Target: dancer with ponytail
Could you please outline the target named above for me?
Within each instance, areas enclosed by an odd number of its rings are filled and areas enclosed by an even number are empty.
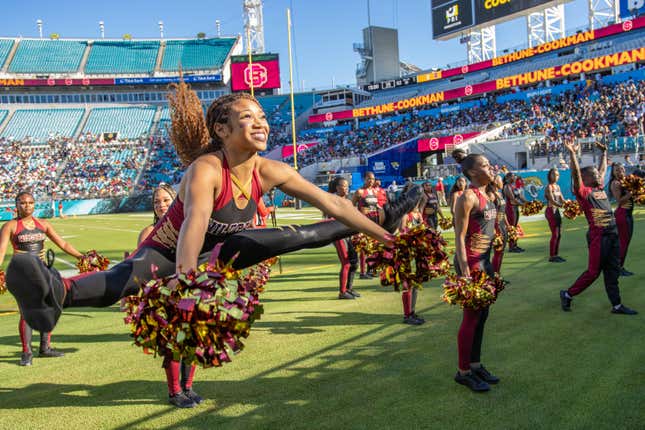
[[[604,277],[605,289],[612,306],[611,313],[629,315],[634,315],[638,313],[621,303],[618,280],[620,268],[620,248],[615,219],[606,193],[603,188],[604,179],[607,165],[607,146],[597,141],[596,145],[602,152],[599,168],[588,166],[582,169],[578,166],[577,154],[579,146],[571,140],[565,140],[564,145],[569,151],[571,156],[571,172],[574,193],[586,217],[589,227],[587,234],[587,239],[589,254],[588,267],[568,290],[560,290],[560,297],[562,311],[570,311],[573,297],[581,293],[595,281],[602,270]]]
[[[38,329],[48,331],[54,327],[64,307],[105,307],[117,302],[120,298],[137,293],[141,282],[152,279],[154,267],[158,277],[189,272],[196,269],[200,262],[206,262],[215,246],[220,244],[219,259],[225,263],[237,256],[232,264],[234,270],[249,267],[275,256],[305,248],[318,248],[360,231],[382,242],[389,243],[401,217],[417,204],[422,192],[414,188],[369,218],[360,213],[349,201],[325,192],[307,181],[288,165],[260,157],[258,153],[266,149],[269,127],[265,114],[255,98],[245,93],[228,94],[212,102],[205,119],[198,96],[182,81],[169,96],[172,124],[171,139],[181,160],[187,169],[179,185],[177,196],[170,208],[132,255],[109,270],[62,279],[59,274],[51,271],[37,258],[21,255],[13,259],[7,270],[7,285],[12,280],[23,280],[26,288],[13,291],[29,324]],[[283,229],[252,229],[258,201],[264,192],[276,187],[287,194],[308,202],[337,220]],[[192,408],[192,403],[182,404]]]
[[[2,265],[9,242],[12,244],[14,255],[27,254],[31,255],[45,262],[46,254],[44,244],[45,239],[48,238],[53,242],[63,251],[71,256],[78,258],[83,255],[71,245],[61,238],[49,222],[34,217],[35,201],[32,194],[25,191],[18,194],[15,199],[17,214],[16,219],[6,222],[0,231],[0,265]],[[21,309],[19,324],[19,332],[22,345],[21,366],[31,366],[33,356],[31,347],[32,329],[24,318]],[[51,330],[40,330],[40,340],[39,357],[60,357],[65,354],[51,347]],[[7,287],[11,290],[30,288],[22,283],[20,279],[7,280],[13,285]]]
[[[358,292],[353,289],[353,282],[357,266],[358,259],[357,254],[352,243],[351,237],[347,237],[333,242],[338,255],[341,265],[339,280],[340,285],[338,299],[354,299],[361,296]],[[349,194],[349,183],[345,178],[338,176],[333,179],[329,184],[328,191],[342,198],[347,199]]]
[[[401,294],[403,310],[403,323],[410,325],[423,325],[426,321],[424,318],[416,313],[416,305],[419,292],[419,288],[408,288],[403,290]],[[424,183],[424,191],[426,191],[426,195],[413,210],[404,217],[401,223],[400,229],[402,231],[413,228],[420,225],[425,222],[425,220],[420,208],[422,207],[427,208],[427,202],[425,201],[427,196],[427,189]],[[403,192],[407,192],[412,183],[408,183],[404,188]]]
[[[422,211],[423,219],[427,226],[435,230],[438,228],[438,217],[445,219],[440,207],[440,198],[430,182],[424,182],[423,187],[425,200],[425,204]]]
[[[467,186],[467,181],[463,176],[459,176],[451,188],[449,195],[449,202],[451,214],[454,220],[455,209],[456,203],[463,193]]]
[[[617,206],[614,212],[615,216],[619,239],[620,249],[620,276],[631,276],[634,274],[624,268],[624,263],[633,233],[633,212],[634,200],[631,193],[622,186],[622,181],[625,177],[625,167],[620,163],[613,163],[611,168],[610,185],[610,190]]]
[[[487,194],[487,188],[495,179],[492,167],[486,157],[480,154],[467,154],[462,150],[455,150],[452,155],[461,165],[463,174],[469,179],[470,185],[456,203],[455,218],[455,236],[456,244],[455,269],[458,275],[469,277],[474,270],[484,271],[490,276],[494,276],[494,271],[490,261],[490,254],[495,232],[497,213],[494,195]],[[499,382],[499,378],[491,374],[482,364],[480,359],[484,328],[489,312],[488,308],[478,309],[464,308],[462,321],[457,338],[459,356],[458,369],[454,380],[476,392],[488,391],[491,385]]]
[[[549,262],[561,263],[567,261],[559,255],[559,246],[561,238],[561,229],[562,219],[560,213],[559,208],[563,206],[564,201],[558,181],[560,175],[558,169],[553,168],[548,171],[548,184],[545,190],[545,197],[547,201],[547,207],[545,211],[545,216],[548,222],[549,227],[551,231],[551,236],[549,250]]]
[[[367,171],[364,176],[364,185],[355,192],[352,199],[352,203],[357,207],[359,211],[369,217],[373,217],[379,212],[379,197],[378,190],[376,187],[376,179],[374,173]],[[369,279],[373,277],[367,267],[365,253],[361,251],[359,254],[360,268],[360,279]]]
[[[520,213],[519,208],[520,205],[525,202],[522,197],[519,189],[515,187],[516,179],[517,178],[515,174],[510,172],[505,175],[503,193],[506,200],[506,218],[509,226],[518,227]],[[517,253],[524,252],[524,249],[518,246],[516,240],[509,240],[508,244],[509,246],[509,252]]]

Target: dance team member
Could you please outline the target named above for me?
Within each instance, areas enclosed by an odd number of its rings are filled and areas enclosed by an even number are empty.
[[[347,237],[333,242],[341,264],[339,279],[340,286],[338,299],[354,299],[361,296],[358,292],[353,289],[353,281],[357,267],[358,257],[356,252],[352,243],[351,237]],[[349,195],[349,183],[345,178],[338,176],[331,181],[329,185],[329,192],[338,196],[343,199],[347,199]]]
[[[611,168],[610,185],[610,190],[617,206],[614,212],[615,216],[618,233],[620,249],[620,276],[631,276],[634,274],[624,268],[624,263],[633,233],[633,212],[634,200],[630,192],[625,189],[622,185],[622,181],[625,177],[625,167],[620,163],[613,163]]]
[[[503,243],[501,249],[493,249],[493,255],[492,264],[494,272],[500,273],[505,249],[508,239],[508,226],[506,216],[506,202],[504,196],[502,195],[503,183],[501,176],[495,176],[494,182],[489,185],[489,194],[493,194],[497,213],[495,225],[495,233],[501,235]]]
[[[427,321],[416,313],[416,305],[418,297],[419,289],[415,288],[410,288],[401,292],[404,317],[403,323],[410,325],[419,325],[423,324]],[[420,207],[426,207],[425,198],[423,198],[415,208],[403,218],[400,228],[402,230],[413,228],[423,223],[424,221]],[[404,189],[405,194],[411,186],[407,185]]]
[[[503,193],[506,200],[506,218],[509,226],[517,227],[520,215],[519,206],[524,202],[519,189],[514,186],[516,182],[516,175],[509,171],[504,178],[504,184]],[[519,253],[525,250],[517,245],[517,240],[509,240],[508,244],[509,246],[509,252]]]
[[[473,270],[485,271],[489,276],[495,275],[490,260],[490,254],[495,232],[497,213],[494,196],[487,193],[487,187],[496,179],[488,159],[480,154],[467,154],[462,150],[455,150],[452,155],[461,165],[463,174],[469,179],[470,185],[456,202],[455,223],[456,252],[455,259],[455,270],[459,276],[469,276]],[[477,392],[488,391],[491,385],[499,382],[499,378],[493,375],[482,365],[480,357],[485,323],[489,313],[489,308],[478,309],[464,308],[462,321],[457,338],[459,356],[458,371],[455,376],[455,381]]]
[[[423,208],[423,220],[427,226],[435,230],[438,228],[438,217],[444,218],[443,214],[440,207],[440,200],[435,189],[432,186],[431,182],[424,182],[423,187],[425,204]]]
[[[376,181],[374,173],[367,171],[364,176],[364,185],[353,194],[352,202],[358,209],[361,212],[369,217],[373,217],[376,216],[380,208],[379,203],[379,197],[375,185]],[[361,251],[359,256],[360,266],[360,279],[371,279],[373,276],[367,269],[365,253]]]
[[[13,280],[23,280],[26,288],[12,289],[29,325],[38,329],[48,331],[55,326],[63,307],[105,307],[117,302],[120,298],[138,293],[140,282],[152,279],[154,265],[158,277],[188,272],[197,268],[199,262],[207,261],[214,246],[221,243],[219,257],[221,261],[229,261],[237,254],[232,267],[243,269],[275,256],[305,248],[318,248],[360,231],[382,242],[389,243],[393,238],[388,232],[397,228],[403,215],[414,208],[422,194],[417,186],[375,214],[373,220],[360,213],[349,201],[325,192],[307,181],[288,165],[260,157],[257,153],[266,149],[269,127],[264,112],[255,98],[245,93],[228,94],[211,103],[205,121],[199,99],[182,81],[170,97],[172,126],[171,137],[180,158],[188,168],[180,183],[177,197],[167,212],[133,254],[108,270],[62,279],[58,273],[50,270],[38,259],[27,255],[16,255],[7,269],[6,277],[9,288]],[[281,229],[251,229],[258,202],[264,192],[277,187],[287,194],[306,201],[338,220]]]
[[[4,260],[9,242],[12,244],[14,255],[21,254],[30,254],[45,262],[46,254],[44,244],[45,239],[49,238],[64,252],[74,257],[78,258],[83,255],[71,245],[61,238],[49,222],[34,217],[35,201],[33,195],[29,192],[19,192],[15,199],[17,218],[5,223],[0,231],[0,266]],[[31,366],[33,356],[31,346],[32,330],[23,317],[21,309],[19,323],[19,331],[22,347],[22,352],[20,366]],[[39,357],[62,357],[64,353],[51,348],[51,330],[40,330]],[[19,289],[30,287],[26,284],[22,284],[21,280],[12,279],[13,287]]]
[[[564,144],[571,156],[571,172],[574,193],[586,217],[589,227],[587,238],[589,253],[588,267],[568,290],[560,290],[561,308],[565,311],[571,311],[572,297],[579,294],[592,284],[598,277],[602,271],[604,276],[605,290],[612,305],[611,312],[617,314],[633,315],[638,313],[621,303],[618,281],[620,269],[620,249],[615,219],[606,193],[603,188],[604,179],[607,165],[607,146],[596,141],[596,146],[602,150],[602,154],[599,168],[590,165],[580,170],[577,158],[578,145],[571,140],[566,140]]]
[[[549,250],[549,262],[555,262],[559,263],[567,261],[559,255],[559,246],[561,238],[561,229],[562,219],[560,213],[559,208],[563,206],[564,201],[558,181],[560,175],[557,168],[551,168],[548,173],[548,184],[545,190],[545,197],[547,201],[547,207],[545,211],[545,216],[548,222],[549,227],[551,231],[551,236]]]
[[[449,200],[451,215],[454,221],[455,209],[456,203],[463,193],[467,186],[467,182],[464,176],[459,176],[451,188],[449,196]]]

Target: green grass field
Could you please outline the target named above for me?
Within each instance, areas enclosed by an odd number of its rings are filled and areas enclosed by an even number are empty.
[[[460,309],[440,302],[440,280],[430,282],[420,294],[417,310],[429,322],[417,327],[403,325],[400,295],[374,281],[357,280],[355,286],[364,296],[354,301],[337,300],[338,261],[333,246],[284,256],[282,275],[276,269],[264,295],[265,314],[255,324],[244,351],[225,367],[197,371],[194,388],[208,400],[193,410],[179,410],[169,405],[161,359],[146,355],[130,341],[128,329],[117,306],[103,309],[73,308],[65,312],[52,336],[53,345],[67,354],[59,359],[34,358],[33,367],[19,367],[20,349],[16,304],[8,293],[0,297],[0,429],[150,428],[285,429],[469,429],[596,429],[613,428],[643,429],[645,418],[645,343],[643,339],[645,299],[645,211],[636,211],[635,232],[626,266],[638,274],[620,281],[624,303],[642,312],[634,317],[611,314],[601,279],[574,300],[572,313],[561,312],[557,291],[570,285],[586,266],[585,221],[580,218],[574,222],[565,219],[561,255],[569,260],[564,264],[547,263],[548,231],[546,221],[522,223],[528,236],[519,242],[528,252],[506,255],[502,274],[512,282],[492,309],[486,328],[482,361],[503,380],[487,394],[475,394],[453,382],[457,359],[456,336],[461,317]],[[138,232],[152,217],[124,214],[53,220],[55,228],[80,250],[95,248],[112,259],[121,259],[124,251],[133,249]],[[316,211],[280,211],[281,223],[308,223],[320,218]],[[57,268],[67,270],[72,259],[57,252]]]

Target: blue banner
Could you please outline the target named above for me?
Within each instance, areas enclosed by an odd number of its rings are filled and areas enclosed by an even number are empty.
[[[645,14],[645,0],[620,0],[619,4],[620,12],[620,17],[623,19],[627,19]]]
[[[167,84],[180,81],[178,76],[173,77],[152,77],[130,78],[115,78],[115,85],[125,85],[148,84]],[[214,82],[222,82],[222,74],[215,74],[213,75],[183,75],[184,82],[189,83]]]

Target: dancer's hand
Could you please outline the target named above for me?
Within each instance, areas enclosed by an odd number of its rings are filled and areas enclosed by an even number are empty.
[[[608,147],[606,146],[608,145],[599,141],[595,141],[595,146],[601,150],[602,151],[607,151]]]
[[[571,153],[577,153],[579,149],[579,144],[575,143],[574,139],[569,138],[565,138],[567,139],[564,139],[563,144]]]

